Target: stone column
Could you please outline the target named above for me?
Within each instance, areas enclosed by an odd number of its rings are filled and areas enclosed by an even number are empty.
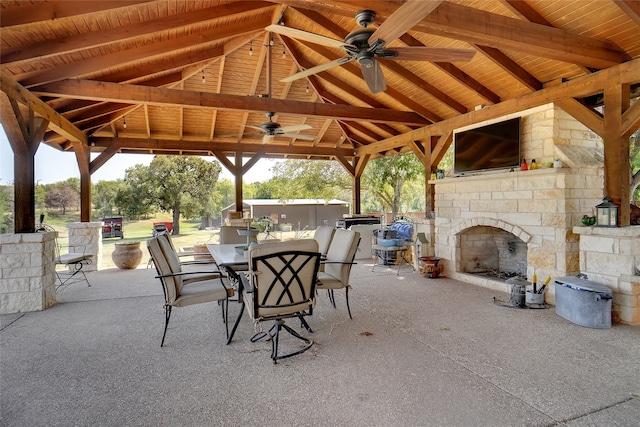
[[[69,237],[69,245],[68,252],[73,253],[82,252],[93,255],[92,263],[83,268],[85,272],[96,271],[102,269],[102,245],[101,232],[102,222],[74,222],[67,225]]]
[[[612,316],[613,321],[637,325],[640,324],[640,269],[636,266],[640,266],[640,227],[635,226],[610,228],[604,227],[574,227],[573,232],[580,236],[579,244],[580,254],[580,271],[588,276],[588,280],[608,286],[613,291]]]
[[[38,233],[0,234],[0,313],[4,314],[33,311],[41,311],[56,303],[55,276],[55,244],[56,232]]]

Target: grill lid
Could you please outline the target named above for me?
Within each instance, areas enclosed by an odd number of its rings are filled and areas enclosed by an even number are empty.
[[[568,276],[556,278],[555,282],[560,285],[562,285],[574,289],[584,291],[594,292],[611,294],[611,289],[604,285],[587,280],[574,276]]]

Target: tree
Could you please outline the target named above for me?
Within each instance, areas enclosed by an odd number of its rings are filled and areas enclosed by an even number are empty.
[[[272,169],[273,177],[269,182],[270,187],[274,192],[272,198],[287,200],[299,198],[309,198],[329,200],[336,198],[343,198],[350,192],[351,181],[346,171],[337,162],[333,161],[288,160],[277,164]]]
[[[148,167],[141,164],[138,164],[133,167],[126,169],[124,180],[117,190],[114,200],[115,205],[121,213],[129,218],[138,218],[151,212],[155,202],[154,185],[150,180]]]
[[[217,162],[209,162],[197,157],[169,156],[155,156],[148,168],[148,179],[153,188],[153,194],[155,198],[155,202],[161,209],[172,213],[173,219],[173,229],[172,234],[179,234],[179,220],[181,213],[188,217],[192,217],[198,214],[213,214],[213,196],[215,188],[222,166]]]
[[[62,210],[62,215],[65,215],[67,208],[75,206],[77,210],[80,200],[79,192],[75,191],[68,183],[64,183],[61,185],[53,188],[45,193],[45,205],[49,208],[58,208]]]
[[[363,177],[368,191],[375,195],[384,209],[391,211],[392,217],[396,217],[400,209],[402,190],[405,183],[420,176],[424,177],[424,168],[421,162],[417,159],[413,153],[404,153],[402,154],[375,159],[369,162],[367,166]]]
[[[98,212],[101,217],[108,217],[113,215],[115,209],[117,211],[116,197],[119,189],[123,184],[122,180],[118,180],[116,181],[101,181],[93,185],[92,196],[93,209]]]
[[[640,130],[637,130],[630,138],[630,153],[631,173],[630,194],[631,202],[640,200]]]
[[[14,189],[12,185],[0,185],[0,234],[12,233],[14,229],[14,210],[13,201]]]

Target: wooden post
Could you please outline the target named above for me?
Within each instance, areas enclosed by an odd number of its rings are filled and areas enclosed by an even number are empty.
[[[622,127],[622,114],[630,107],[629,86],[613,83],[605,88],[604,97],[604,195],[610,197],[613,202],[620,206],[618,224],[623,227],[630,225],[630,206],[629,202],[630,172],[629,139],[624,137]]]
[[[1,93],[0,98],[0,111],[3,125],[14,154],[14,233],[29,233],[35,231],[35,189],[34,182],[35,173],[34,156],[50,121],[40,118],[36,118],[30,104],[26,109],[25,115],[16,101]]]
[[[236,212],[243,212],[243,202],[242,179],[242,153],[236,151],[235,160],[235,167],[233,172],[235,179],[235,198]]]

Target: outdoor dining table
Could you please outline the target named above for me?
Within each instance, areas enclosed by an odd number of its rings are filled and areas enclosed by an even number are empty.
[[[227,341],[227,345],[231,342],[244,311],[245,305],[243,299],[243,283],[239,274],[249,269],[248,262],[248,251],[245,251],[241,254],[236,251],[237,244],[207,244],[207,248],[214,259],[219,268],[223,270],[228,274],[230,279],[237,285],[238,300],[242,305],[233,327]]]

